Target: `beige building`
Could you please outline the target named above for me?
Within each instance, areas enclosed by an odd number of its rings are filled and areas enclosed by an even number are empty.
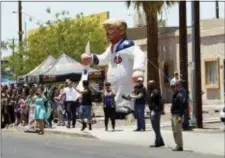
[[[224,76],[223,72],[225,67],[224,66],[225,52],[224,54],[225,49],[224,45],[225,45],[224,19],[213,19],[209,20],[202,20],[200,24],[201,46],[201,62],[202,90],[204,93],[202,96],[202,100],[204,105],[220,105],[224,104]],[[159,64],[160,82],[164,100],[167,102],[171,101],[172,92],[169,85],[169,81],[173,76],[173,72],[177,70],[179,72],[179,27],[165,27],[163,28],[159,28]],[[140,28],[132,28],[128,30],[128,37],[135,40],[136,44],[140,45],[141,49],[146,52],[146,27]],[[191,29],[192,28],[188,28],[187,32],[188,34],[188,65],[189,85],[190,97],[192,92],[192,70],[193,66],[192,59]],[[146,64],[147,69],[147,65],[148,61]]]

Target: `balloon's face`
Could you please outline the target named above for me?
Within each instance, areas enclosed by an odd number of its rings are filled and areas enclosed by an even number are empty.
[[[107,39],[113,43],[119,40],[120,40],[121,36],[121,32],[120,28],[113,25],[108,25],[110,26],[105,27],[106,35]]]

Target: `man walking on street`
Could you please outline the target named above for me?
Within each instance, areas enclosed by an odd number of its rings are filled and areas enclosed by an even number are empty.
[[[159,89],[157,88],[154,80],[150,80],[148,83],[148,91],[147,95],[148,103],[150,111],[150,118],[153,130],[154,130],[156,138],[155,140],[155,144],[150,146],[151,147],[160,147],[165,145],[163,139],[161,135],[160,128],[160,123],[161,115],[163,111],[163,106],[161,94]]]
[[[171,112],[172,118],[172,127],[174,139],[176,144],[176,148],[172,149],[175,151],[183,151],[183,146],[182,131],[182,127],[184,111],[184,97],[181,91],[181,85],[179,81],[177,81],[173,87],[172,85],[173,92],[174,92],[172,100]]]

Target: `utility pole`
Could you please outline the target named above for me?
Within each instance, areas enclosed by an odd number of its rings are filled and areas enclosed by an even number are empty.
[[[188,59],[187,42],[187,33],[186,16],[186,1],[180,1],[179,4],[179,43],[180,47],[179,45],[180,67],[180,78],[185,81],[183,84],[184,87],[187,93],[186,92],[186,97],[185,108],[186,106],[185,112],[185,116],[188,116],[188,101],[189,97],[188,92]],[[189,127],[189,122],[188,117],[184,117],[183,129],[188,129]]]
[[[13,45],[12,52],[14,56],[15,50],[15,39],[13,37],[12,42],[12,47]]]
[[[192,24],[192,46],[193,50],[192,54],[193,60],[193,80],[194,78],[193,85],[193,104],[194,102],[193,107],[194,112],[196,112],[196,122],[197,128],[203,128],[202,109],[202,95],[201,76],[201,59],[200,40],[200,2],[198,1],[192,1]],[[195,115],[195,113],[192,114]]]
[[[18,3],[18,23],[19,31],[18,29],[19,33],[18,31],[19,38],[19,42],[21,46],[22,41],[22,37],[23,33],[22,28],[22,2],[19,0]]]
[[[216,0],[215,3],[216,17],[216,19],[219,19],[219,4],[218,0]]]
[[[14,61],[15,57],[14,55],[15,53],[15,39],[13,37],[12,42],[12,51],[13,59],[13,63],[15,62],[15,59]],[[13,65],[13,75],[15,73],[15,69],[14,63]]]
[[[19,52],[21,55],[22,52],[22,46],[23,48],[22,43],[23,37],[22,22],[22,4],[21,0],[18,0],[18,23],[19,31],[18,29],[19,33],[18,31],[19,39]],[[22,55],[20,57],[22,62],[23,56]],[[20,69],[22,70],[23,69],[21,65]]]

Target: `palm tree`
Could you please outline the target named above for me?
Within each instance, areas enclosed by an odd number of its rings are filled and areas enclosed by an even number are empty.
[[[127,3],[126,4],[129,9],[132,3],[134,5],[134,9],[138,9],[136,10],[140,11],[141,7],[145,13],[146,17],[147,33],[147,60],[148,58],[147,66],[148,64],[147,71],[147,80],[155,80],[155,81],[159,87],[159,80],[158,52],[158,14],[162,13],[162,9],[163,10],[165,6],[168,7],[172,6],[172,5],[177,2],[163,1],[133,1],[129,0],[125,2]]]

